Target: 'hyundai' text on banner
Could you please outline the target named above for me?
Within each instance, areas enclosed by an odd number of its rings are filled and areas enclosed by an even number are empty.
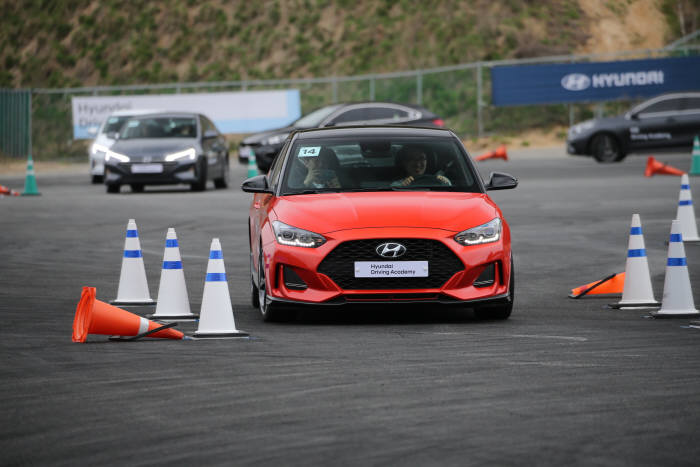
[[[650,96],[676,91],[700,90],[700,56],[688,57],[568,64],[509,66],[494,67],[491,71],[492,91],[492,101],[494,105],[500,106],[591,101],[601,101]]]
[[[95,137],[89,133],[90,128],[97,128],[112,112],[130,110],[176,111],[200,113],[211,119],[222,133],[248,133],[262,131],[286,125],[300,117],[301,111],[299,90],[275,90],[265,91],[181,94],[72,97],[74,139],[86,139]]]

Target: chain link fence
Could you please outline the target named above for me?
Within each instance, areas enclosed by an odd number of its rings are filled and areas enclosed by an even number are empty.
[[[573,63],[700,55],[700,30],[662,49],[600,54],[555,56],[516,60],[485,61],[430,69],[367,75],[296,79],[183,83],[31,90],[31,123],[34,128],[33,139],[35,159],[85,159],[87,141],[73,140],[71,96],[138,94],[196,93],[296,88],[300,90],[302,115],[325,104],[348,101],[387,101],[413,103],[424,106],[443,118],[447,126],[465,139],[493,135],[509,135],[533,129],[545,129],[569,125],[581,120],[593,117],[620,113],[637,102],[628,100],[599,103],[587,103],[506,107],[491,106],[490,72],[495,66],[552,63]],[[14,131],[21,135],[23,130],[5,124],[0,135],[4,154],[24,158],[22,151],[5,151],[5,140],[14,138]],[[17,118],[2,118],[3,121],[21,121],[23,115],[17,114]],[[0,112],[4,111],[4,100],[0,100]],[[0,96],[9,95],[16,91],[4,91]]]

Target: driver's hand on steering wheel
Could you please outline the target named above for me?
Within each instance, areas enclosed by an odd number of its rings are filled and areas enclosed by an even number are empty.
[[[405,186],[409,185],[414,182],[414,177],[412,176],[408,176],[399,182],[400,187],[401,186]]]
[[[442,183],[446,185],[450,185],[451,184],[450,180],[446,177],[442,175],[437,175],[436,178]]]

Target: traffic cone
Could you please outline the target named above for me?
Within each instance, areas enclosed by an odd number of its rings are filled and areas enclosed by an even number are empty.
[[[659,306],[659,302],[655,300],[652,287],[640,218],[639,214],[633,214],[631,224],[628,245],[628,253],[626,262],[625,277],[622,299],[618,302],[609,306],[616,309],[627,307],[654,306]]]
[[[229,292],[220,242],[218,238],[213,238],[211,245],[203,296],[200,312],[200,318],[198,328],[194,334],[195,338],[220,338],[245,337],[249,334],[236,329]]]
[[[680,176],[685,173],[678,169],[667,164],[662,163],[656,160],[653,156],[648,156],[647,163],[645,171],[645,177],[650,177],[654,175],[671,175]]]
[[[247,177],[250,178],[258,175],[258,171],[256,159],[255,154],[253,149],[251,148],[248,158],[248,172]]]
[[[83,287],[82,294],[75,313],[72,338],[73,342],[85,342],[88,334],[116,335],[121,336],[146,337],[177,339],[184,339],[184,333],[169,328],[173,325],[162,325],[96,299],[96,287]]]
[[[169,228],[167,232],[157,302],[155,313],[151,315],[147,315],[148,318],[163,320],[192,320],[198,318],[198,316],[190,312],[190,306],[176,233],[173,228]]]
[[[24,191],[22,192],[22,196],[31,196],[42,195],[38,190],[35,174],[33,160],[31,154],[28,157]]]
[[[5,195],[12,196],[19,196],[20,194],[14,190],[11,189],[2,185],[0,185],[0,195],[5,196]]]
[[[623,271],[622,273],[612,274],[600,280],[572,289],[569,298],[577,299],[587,295],[620,294],[622,293],[625,279],[625,274]]]
[[[508,161],[507,151],[505,145],[501,145],[494,151],[490,151],[483,154],[477,157],[475,161],[481,161],[489,159],[502,159]]]
[[[694,142],[691,157],[692,157],[691,164],[690,175],[700,175],[700,140],[697,134],[694,138]]]
[[[700,238],[698,234],[695,215],[692,200],[692,196],[689,183],[689,179],[687,174],[683,174],[681,180],[681,187],[679,195],[679,200],[676,217],[680,222],[682,236],[684,242],[700,242]]]
[[[129,219],[126,234],[117,298],[109,303],[120,305],[151,305],[156,303],[151,298],[149,292],[144,264],[138,234],[137,227],[134,219]]]
[[[651,315],[658,318],[671,317],[695,317],[700,315],[700,311],[695,308],[681,231],[680,221],[673,220],[670,234],[662,304],[660,310]]]

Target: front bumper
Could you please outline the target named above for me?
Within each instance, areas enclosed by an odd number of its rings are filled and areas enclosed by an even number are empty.
[[[137,163],[121,163],[114,164],[109,162],[105,163],[105,174],[104,183],[110,185],[116,185],[136,183],[160,185],[158,184],[175,184],[184,183],[188,184],[197,182],[196,165],[196,161],[188,161],[156,162],[148,165],[158,164],[162,165],[162,172],[156,173],[133,173],[133,166],[143,164]]]
[[[89,154],[90,174],[91,175],[101,176],[104,175],[105,165],[104,159],[105,153],[101,151],[97,151],[99,152],[93,154]]]
[[[577,138],[573,138],[569,137],[566,142],[567,153],[571,155],[588,155],[588,149],[587,151],[588,142],[588,138],[583,138],[579,137]]]
[[[356,303],[417,303],[466,304],[507,303],[510,299],[508,295],[508,285],[510,278],[510,244],[509,233],[495,243],[463,247],[453,240],[454,233],[429,229],[404,228],[400,229],[361,229],[336,232],[326,236],[327,242],[319,248],[310,249],[280,245],[271,236],[267,241],[263,234],[263,248],[266,276],[266,282],[269,300],[300,305],[338,305]],[[342,243],[366,239],[380,242],[398,238],[405,239],[424,239],[442,242],[462,263],[443,282],[424,288],[405,288],[405,284],[398,286],[393,282],[393,288],[343,288],[331,277],[319,271],[319,267],[332,251]],[[303,290],[288,286],[289,280],[285,275],[288,269],[292,269],[297,278],[301,278],[306,286]],[[493,283],[485,286],[476,281],[493,264]],[[437,270],[439,265],[434,263],[429,270]]]

